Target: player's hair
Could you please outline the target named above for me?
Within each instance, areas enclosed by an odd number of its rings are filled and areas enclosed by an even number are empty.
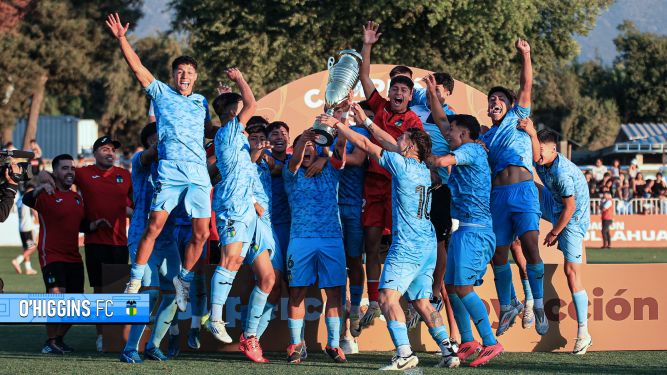
[[[143,127],[140,134],[140,138],[142,146],[146,149],[150,147],[148,143],[148,138],[157,132],[156,122],[152,122]]]
[[[61,161],[65,160],[69,160],[73,161],[74,160],[72,156],[69,154],[61,154],[57,156],[52,160],[52,168],[54,172],[58,167]]]
[[[473,140],[477,140],[479,137],[481,129],[481,126],[478,121],[474,116],[466,114],[458,114],[454,115],[446,116],[451,125],[455,122],[455,126],[463,127],[468,130],[470,138]]]
[[[247,122],[246,126],[249,127],[254,125],[259,124],[265,127],[268,126],[269,122],[267,119],[262,116],[256,115],[250,118]]]
[[[502,86],[495,86],[490,89],[487,95],[487,99],[491,97],[491,95],[497,92],[503,93],[510,100],[510,104],[513,105],[515,102],[517,98],[515,93],[510,89]]]
[[[414,87],[414,82],[409,78],[405,76],[401,75],[392,78],[390,82],[390,88],[396,84],[405,84],[411,91]]]
[[[276,129],[283,128],[289,133],[289,127],[285,122],[281,121],[275,121],[270,123],[266,129],[266,131],[267,135],[271,133],[272,131]]]
[[[242,101],[241,95],[237,93],[224,93],[219,95],[214,99],[213,104],[213,108],[216,114],[221,118],[226,116],[225,112],[229,105],[238,103],[238,102]]]
[[[372,110],[367,100],[363,100],[363,101],[358,102],[359,107],[360,106],[362,110],[365,110],[372,111]]]
[[[255,124],[247,126],[246,127],[246,132],[249,134],[262,133],[266,136],[266,129],[263,124],[259,123],[255,123]]]
[[[454,81],[452,77],[449,73],[443,72],[437,72],[433,74],[436,82],[436,84],[441,85],[445,88],[451,93],[449,94],[453,94],[454,86]]]
[[[193,66],[196,70],[198,66],[197,62],[193,57],[185,55],[183,55],[174,59],[171,66],[172,68],[172,72],[176,70],[177,70],[178,66],[181,65],[189,65]]]
[[[403,74],[409,75],[409,77],[413,77],[413,72],[409,67],[401,65],[398,65],[391,69],[391,70],[389,74],[389,77],[393,79],[395,76]]]
[[[538,141],[541,143],[550,143],[557,144],[558,142],[558,134],[550,129],[542,129],[537,133]]]
[[[424,161],[430,156],[432,147],[432,143],[429,135],[424,131],[418,128],[410,128],[405,131],[409,133],[409,137],[413,144],[417,146],[417,150],[420,161]]]

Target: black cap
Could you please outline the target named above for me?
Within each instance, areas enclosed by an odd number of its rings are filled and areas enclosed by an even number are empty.
[[[94,142],[93,148],[93,152],[94,152],[99,148],[106,145],[111,144],[117,149],[121,147],[121,146],[120,142],[112,140],[110,136],[106,135],[108,136],[103,136],[98,139]]]

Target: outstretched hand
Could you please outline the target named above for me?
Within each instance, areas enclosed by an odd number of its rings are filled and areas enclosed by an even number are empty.
[[[230,68],[225,71],[225,72],[228,78],[234,82],[237,82],[243,78],[241,71],[237,68]]]
[[[362,27],[364,31],[363,36],[363,43],[371,45],[375,44],[379,39],[382,33],[378,33],[379,25],[373,21],[368,21],[367,25]]]
[[[337,128],[338,124],[340,123],[338,120],[331,116],[326,114],[322,114],[318,116],[317,115],[316,120],[322,124],[326,125],[333,128]]]
[[[525,131],[528,135],[532,136],[536,135],[536,130],[534,126],[533,122],[530,118],[526,118],[524,119],[520,119],[516,129],[519,129]]]
[[[422,79],[422,80],[425,84],[428,91],[434,93],[436,92],[436,88],[437,84],[435,78],[433,74],[429,74]]]
[[[219,84],[217,88],[216,89],[219,95],[232,92],[232,90],[230,86],[226,85],[219,81],[218,84]]]
[[[127,23],[123,26],[119,17],[118,12],[113,14],[109,14],[107,17],[106,23],[108,27],[116,39],[120,39],[124,37],[129,27],[129,23]]]
[[[363,126],[365,121],[367,117],[364,111],[358,103],[352,103],[351,106],[352,115],[356,125],[359,126]]]
[[[526,40],[522,39],[518,39],[516,42],[515,46],[518,52],[522,54],[529,54],[531,49],[529,44]]]

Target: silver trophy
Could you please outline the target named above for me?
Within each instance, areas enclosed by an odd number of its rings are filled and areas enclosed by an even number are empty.
[[[356,85],[359,79],[359,73],[362,56],[354,49],[339,51],[339,59],[336,64],[333,57],[329,57],[328,64],[329,75],[325,93],[325,104],[324,109],[326,114],[333,115],[334,109],[348,98],[349,93]],[[333,142],[336,133],[334,128],[315,120],[313,127],[318,136],[314,142],[322,146],[330,146]]]

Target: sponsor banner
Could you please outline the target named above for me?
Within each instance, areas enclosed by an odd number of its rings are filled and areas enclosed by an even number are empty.
[[[34,324],[39,323],[89,324],[148,323],[150,315],[148,294],[90,294],[0,294],[0,323]]]
[[[661,287],[667,284],[667,264],[593,264],[582,266],[584,284],[589,297],[589,329],[595,344],[590,350],[604,351],[613,350],[667,350],[667,342],[664,338],[664,329],[667,325],[667,289]],[[547,264],[545,268],[545,292],[544,303],[550,326],[547,336],[539,336],[534,328],[522,329],[519,316],[514,326],[498,339],[508,351],[517,352],[546,351],[571,351],[577,332],[576,312],[563,270],[563,265]],[[245,265],[238,275],[223,312],[229,333],[234,339],[240,336],[241,317],[251,291],[255,284],[252,274]],[[321,291],[311,288],[305,301],[306,311],[306,339],[309,350],[322,350],[326,343],[327,333],[322,313],[324,306]],[[287,328],[287,296],[283,295],[281,302],[274,313],[274,317],[261,341],[264,351],[284,351],[289,342],[289,332]],[[394,349],[383,317],[379,317],[373,326],[363,331],[358,341],[361,351],[382,351]],[[493,279],[493,272],[489,266],[483,284],[475,289],[485,303],[494,331],[497,327],[499,307]],[[105,265],[105,281],[113,281],[105,288],[117,291],[122,289],[129,273],[127,266]],[[414,349],[420,351],[434,351],[438,349],[429,334],[425,324],[410,332],[410,340]],[[105,351],[119,351],[123,349],[122,328],[117,326],[105,326]],[[221,344],[203,329],[201,340],[203,351],[238,351],[238,343]],[[516,292],[519,298],[524,298],[517,268],[512,265]],[[182,321],[182,332],[187,332],[190,320]],[[180,348],[187,348],[185,335],[180,335],[183,341]],[[208,278],[212,274],[214,267],[208,269]],[[166,351],[167,340],[163,340],[163,346]],[[479,338],[473,326],[475,337]],[[446,322],[446,314],[441,313]]]
[[[655,215],[616,215],[611,226],[610,231],[612,247],[666,248],[667,248],[667,217],[663,215],[659,216]],[[599,215],[591,216],[591,224],[585,240],[585,245],[588,247],[598,248],[602,246],[602,227],[601,220]]]

